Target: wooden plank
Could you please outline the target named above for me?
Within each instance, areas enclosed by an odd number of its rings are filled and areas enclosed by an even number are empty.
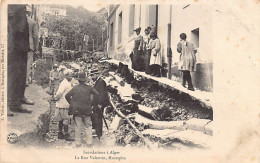
[[[188,130],[184,130],[186,131],[177,132],[167,135],[168,139],[173,140],[173,139],[177,139],[184,143],[185,144],[189,144],[189,143],[203,147],[210,147],[211,142],[212,140],[212,136],[210,136],[198,131]]]
[[[159,121],[151,120],[142,116],[138,114],[135,117],[135,121],[138,123],[143,123],[144,125],[148,125],[150,129],[158,129],[162,130],[167,129],[184,130],[186,130],[186,126],[185,121]]]
[[[179,130],[169,129],[160,130],[156,129],[147,129],[143,131],[142,130],[142,134],[146,136],[146,135],[149,136],[154,136],[160,138],[164,140],[169,137],[168,136],[168,135],[178,132],[179,132]]]
[[[208,119],[203,119],[191,118],[193,119],[189,119],[187,122],[186,120],[187,128],[188,129],[196,131],[199,131],[205,133],[205,125],[206,125],[210,122],[212,121]]]
[[[142,105],[139,104],[138,107],[139,108],[138,111],[139,114],[147,118],[155,120],[154,119],[152,115],[152,111],[156,109],[158,109],[158,107],[152,108]]]

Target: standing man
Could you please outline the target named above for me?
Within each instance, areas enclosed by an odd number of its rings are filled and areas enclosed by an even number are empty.
[[[49,80],[50,78],[50,94],[53,95],[56,93],[60,82],[59,81],[59,71],[56,69],[58,69],[58,65],[56,64],[53,65],[53,70],[50,71]]]
[[[63,81],[60,84],[57,92],[55,96],[54,97],[55,102],[56,100],[56,105],[55,116],[59,122],[58,127],[59,125],[58,138],[59,139],[64,139],[68,141],[72,140],[71,139],[69,135],[68,129],[69,121],[68,108],[69,110],[69,103],[66,101],[65,96],[72,88],[70,81],[72,80],[72,70],[68,69],[67,68],[64,72],[65,77]],[[64,135],[63,132],[63,128],[64,130]]]
[[[43,58],[42,53],[43,39],[42,34],[39,39],[39,57],[42,58],[42,56]]]
[[[91,101],[91,94],[92,94],[97,97],[98,97],[98,93],[95,89],[90,86],[85,84],[86,80],[87,80],[85,72],[83,72],[78,74],[78,77],[79,85],[76,86],[70,91],[65,95],[65,97],[67,101],[70,105],[70,109],[69,114],[73,115],[73,118],[75,122],[75,139],[76,147],[80,147],[82,142],[81,141],[81,135],[82,131],[84,136],[86,133],[86,138],[87,146],[90,147],[92,146],[92,127],[91,116],[92,112]]]
[[[36,23],[31,17],[32,10],[31,7],[32,6],[26,5],[26,14],[29,27],[29,52],[27,54],[27,75],[26,82],[27,84],[31,84],[32,80],[32,68],[34,53],[38,54],[38,48],[39,44],[38,31]]]
[[[109,105],[109,101],[107,87],[106,82],[105,82],[103,77],[109,76],[108,71],[103,71],[98,78],[98,74],[94,74],[93,79],[95,83],[94,88],[98,91],[99,95],[99,97],[94,96],[93,100],[93,104],[94,110],[93,108],[94,115],[93,113],[92,119],[93,127],[95,128],[96,132],[97,135],[99,139],[102,135],[103,123],[103,119],[102,121],[103,116],[104,108]],[[101,104],[101,108],[97,106]]]
[[[144,64],[143,47],[143,38],[140,34],[141,29],[140,27],[133,30],[135,31],[137,36],[136,37],[134,42],[133,57],[132,64],[132,68],[137,71],[144,71]]]
[[[25,102],[23,100],[26,84],[26,79],[27,57],[27,53],[29,50],[29,29],[27,20],[26,15],[26,5],[15,5],[11,4],[13,5],[8,5],[8,60],[8,77],[7,75],[8,89],[7,93],[8,99],[8,110],[15,112],[27,113],[31,113],[33,111],[23,108],[21,104]],[[8,116],[13,115],[12,113],[8,112]]]

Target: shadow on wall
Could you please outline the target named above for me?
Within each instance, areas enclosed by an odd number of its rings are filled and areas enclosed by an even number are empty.
[[[202,91],[213,92],[213,63],[197,63],[197,71],[192,73],[191,72],[192,80],[194,87]],[[178,70],[178,66],[176,65],[175,64],[172,68],[172,75],[177,78],[180,83],[182,80],[182,73]]]

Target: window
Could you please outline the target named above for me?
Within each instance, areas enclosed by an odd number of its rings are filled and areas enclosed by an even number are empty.
[[[118,43],[121,43],[122,41],[122,11],[119,15],[118,28]]]
[[[113,38],[114,34],[113,23],[111,23],[110,28],[110,47],[114,46],[113,45]]]
[[[130,5],[130,9],[129,20],[129,36],[133,35],[134,31],[132,30],[134,30],[135,20],[135,5]]]

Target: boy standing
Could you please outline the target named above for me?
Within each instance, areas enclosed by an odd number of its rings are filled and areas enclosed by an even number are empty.
[[[59,125],[58,138],[59,139],[64,139],[69,141],[70,140],[68,130],[69,118],[68,111],[69,107],[69,103],[66,101],[65,96],[72,88],[70,82],[72,78],[71,76],[72,74],[72,70],[68,69],[67,68],[64,72],[64,79],[60,84],[57,92],[55,96],[54,95],[54,100],[56,100],[56,107],[55,116],[59,122],[58,127]],[[62,131],[64,128],[64,135]]]

